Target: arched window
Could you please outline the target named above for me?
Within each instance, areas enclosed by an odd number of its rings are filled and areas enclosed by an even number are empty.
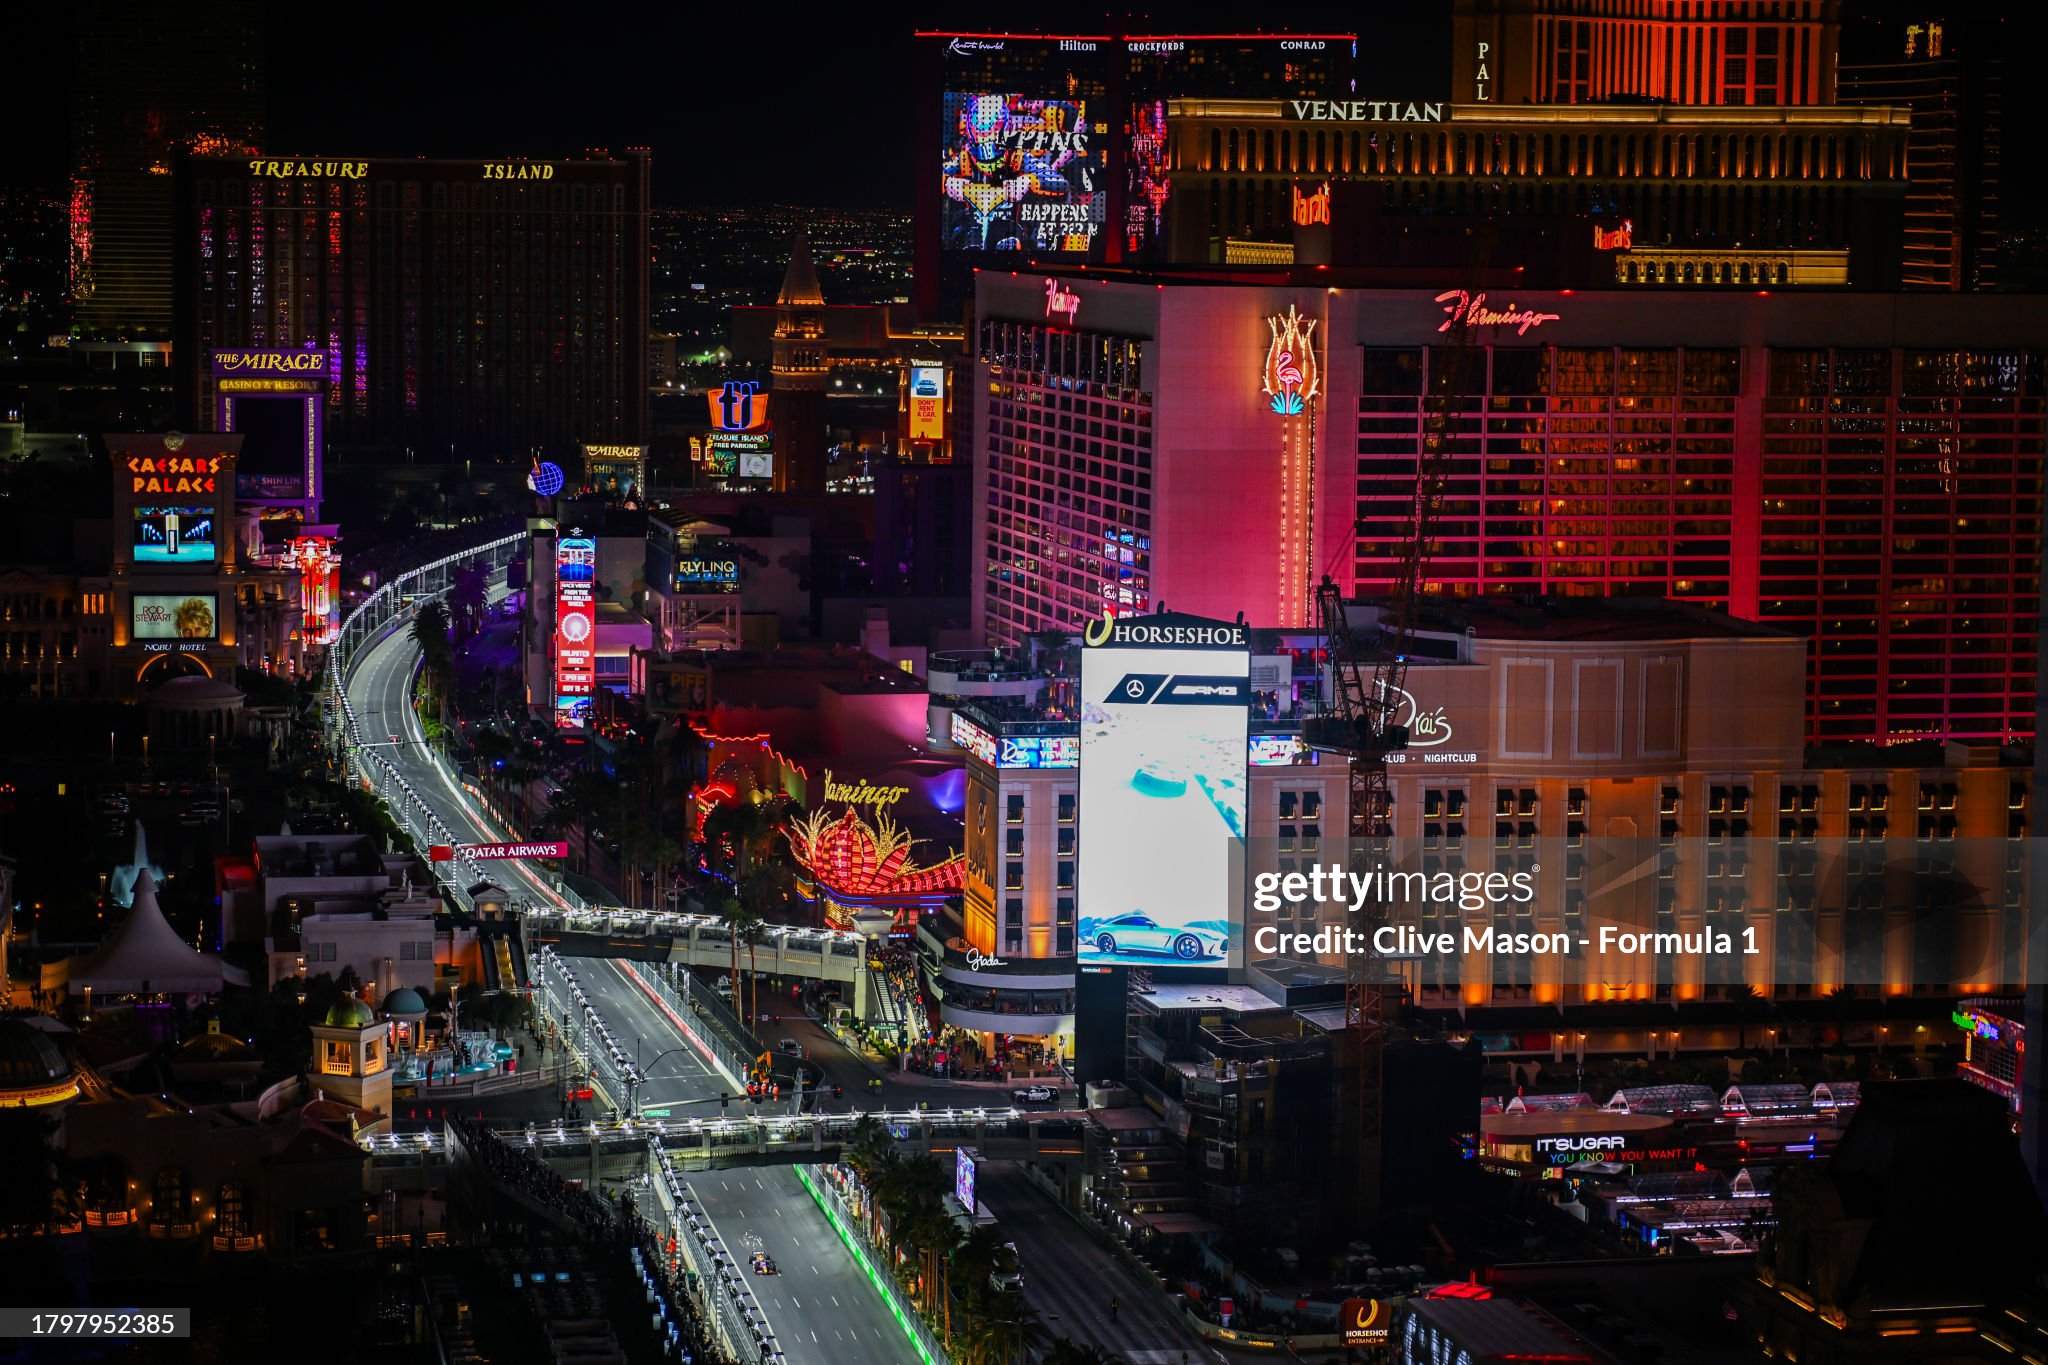
[[[1222,160],[1222,130],[1213,128],[1209,131],[1209,148],[1208,161],[1205,170],[1214,171],[1223,169]]]
[[[217,1193],[214,1236],[239,1239],[252,1236],[244,1184],[238,1180],[221,1184]]]
[[[190,1192],[186,1174],[181,1167],[166,1167],[159,1170],[154,1179],[151,1215],[151,1222],[173,1224],[190,1222]]]

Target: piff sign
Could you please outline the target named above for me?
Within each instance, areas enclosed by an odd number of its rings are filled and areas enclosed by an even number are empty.
[[[570,536],[558,541],[556,573],[557,583],[556,668],[557,725],[579,727],[594,687],[595,612],[594,607],[595,542],[588,537]]]

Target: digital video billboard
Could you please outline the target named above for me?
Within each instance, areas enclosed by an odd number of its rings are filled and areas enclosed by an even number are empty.
[[[1090,122],[1086,100],[1035,98],[1020,94],[951,91],[943,95],[944,160],[940,172],[944,200],[940,241],[949,250],[1087,253],[1104,226],[1108,198],[1104,154],[1106,131]]]
[[[218,553],[215,538],[215,512],[211,507],[188,506],[137,506],[133,511],[132,554],[137,564],[201,565],[214,563]]]
[[[914,441],[941,441],[945,435],[945,368],[938,365],[915,365],[910,368],[908,400],[909,438]]]
[[[691,545],[680,549],[674,562],[673,584],[676,591],[685,593],[724,592],[736,591],[740,580],[737,557],[730,546],[721,541],[701,538]]]
[[[217,596],[212,593],[188,594],[138,594],[132,600],[132,637],[139,641],[162,640],[211,641],[218,638]]]
[[[1088,626],[1083,634],[1080,745],[1079,961],[1083,963],[1224,968],[1236,954],[1244,894],[1241,846],[1245,837],[1250,653],[1246,626],[1168,613],[1149,617],[1105,618]]]
[[[963,1147],[956,1149],[955,1180],[954,1193],[956,1199],[970,1216],[977,1208],[977,1165],[975,1156],[971,1149]]]
[[[595,615],[595,541],[588,537],[570,535],[559,540],[556,553],[557,604],[555,694],[558,726],[577,727],[586,721],[594,688]]]
[[[1170,194],[1170,152],[1165,100],[1148,100],[1130,104],[1127,127],[1125,248],[1130,253],[1143,253],[1150,248],[1161,230],[1165,206]]]

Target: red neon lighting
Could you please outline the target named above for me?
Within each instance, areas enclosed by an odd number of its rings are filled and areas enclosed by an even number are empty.
[[[1330,224],[1330,205],[1331,187],[1327,180],[1317,190],[1304,196],[1298,186],[1292,188],[1292,219],[1297,226],[1324,225]]]
[[[1056,279],[1049,278],[1044,281],[1046,300],[1046,316],[1050,318],[1058,317],[1071,324],[1077,322],[1080,298],[1075,292],[1062,288]]]
[[[1595,224],[1593,231],[1593,244],[1596,249],[1607,250],[1630,249],[1632,242],[1632,220],[1624,220],[1619,227],[1611,231],[1604,231]]]
[[[1442,305],[1447,318],[1437,329],[1438,333],[1448,332],[1453,325],[1476,326],[1516,326],[1518,335],[1526,335],[1531,329],[1547,322],[1561,320],[1561,315],[1519,307],[1511,301],[1502,309],[1486,308],[1487,295],[1483,293],[1471,294],[1460,288],[1438,294],[1434,300]]]
[[[795,822],[786,833],[797,862],[834,897],[882,902],[948,893],[962,889],[965,866],[963,856],[955,854],[935,866],[923,867],[910,860],[912,840],[883,816],[872,826],[850,806],[838,819],[829,821],[818,815]]]

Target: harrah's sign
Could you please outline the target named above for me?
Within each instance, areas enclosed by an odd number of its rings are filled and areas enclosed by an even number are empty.
[[[1562,315],[1518,307],[1511,301],[1502,309],[1487,308],[1487,297],[1484,293],[1472,294],[1459,288],[1436,295],[1435,299],[1447,317],[1436,330],[1440,333],[1448,332],[1455,324],[1468,327],[1491,326],[1515,326],[1518,335],[1525,335],[1532,329],[1548,322],[1560,320]]]

